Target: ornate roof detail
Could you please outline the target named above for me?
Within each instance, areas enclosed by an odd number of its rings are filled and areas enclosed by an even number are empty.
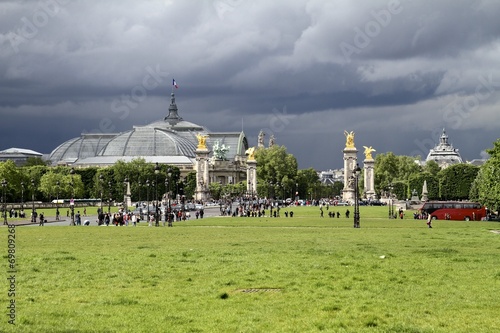
[[[168,122],[172,125],[174,125],[178,122],[183,120],[183,118],[179,116],[178,111],[178,109],[175,100],[175,95],[172,91],[171,96],[171,102],[169,108],[169,114],[163,119]]]
[[[457,149],[452,146],[448,141],[449,138],[444,128],[441,137],[440,135],[439,143],[432,149],[430,149],[429,153],[426,159],[426,161],[432,160],[438,163],[442,167],[446,167],[453,164],[464,163]]]

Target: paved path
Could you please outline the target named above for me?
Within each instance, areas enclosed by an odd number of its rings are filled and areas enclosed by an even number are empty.
[[[58,221],[56,221],[54,216],[48,216],[47,219],[47,223],[45,223],[45,226],[70,226],[71,221],[71,217],[63,217]],[[30,219],[18,220],[8,220],[8,224],[12,224],[18,226],[39,226],[39,222],[31,223]],[[204,209],[205,215],[203,216],[208,217],[219,216],[219,207],[208,207]],[[90,215],[81,217],[82,225],[86,220],[90,220],[90,226],[98,226],[96,221],[98,220],[97,215]],[[194,212],[191,212],[191,219],[195,219]],[[144,221],[139,222],[143,224],[146,222]],[[162,226],[163,221],[160,221]]]

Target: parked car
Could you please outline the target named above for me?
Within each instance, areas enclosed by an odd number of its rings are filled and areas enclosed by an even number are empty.
[[[488,221],[491,221],[500,222],[500,216],[495,214],[490,214],[490,215],[486,217],[487,222]]]

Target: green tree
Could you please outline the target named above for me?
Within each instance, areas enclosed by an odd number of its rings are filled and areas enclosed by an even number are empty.
[[[257,176],[259,184],[257,192],[262,193],[264,188],[268,190],[265,192],[273,192],[282,196],[292,192],[294,190],[297,177],[297,162],[295,157],[291,154],[287,153],[286,148],[282,146],[275,145],[268,148],[262,148],[257,150],[255,155],[257,162]]]
[[[486,150],[490,157],[480,168],[476,178],[473,183],[470,190],[471,198],[477,199],[481,203],[494,210],[498,210],[500,207],[500,139],[497,139],[493,144],[493,148]]]
[[[20,201],[21,193],[21,184],[24,180],[23,176],[13,161],[9,160],[0,163],[0,182],[5,179],[7,181],[6,194],[6,201],[9,202]]]
[[[317,172],[312,168],[298,170],[297,175],[297,182],[298,186],[299,198],[306,198],[309,192],[314,193],[321,184]]]
[[[46,161],[39,157],[28,157],[24,166],[28,167],[33,166],[48,166],[50,162],[48,161]]]
[[[428,160],[423,168],[423,171],[428,173],[436,177],[441,169],[438,163],[432,160],[429,161]]]
[[[439,172],[440,195],[441,200],[468,200],[472,185],[477,176],[479,169],[477,166],[466,164],[456,164],[444,169]]]

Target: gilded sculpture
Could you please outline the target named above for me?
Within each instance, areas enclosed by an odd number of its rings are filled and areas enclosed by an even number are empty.
[[[372,159],[373,159],[372,155],[373,154],[371,153],[376,151],[372,146],[368,147],[367,146],[363,146],[365,150],[364,149],[365,159],[369,160]]]
[[[255,147],[251,147],[246,150],[245,154],[248,155],[248,160],[255,160]]]
[[[345,148],[355,148],[354,145],[354,131],[349,132],[345,131],[344,132],[344,133],[346,137],[346,144]]]
[[[199,133],[198,133],[196,137],[197,137],[198,141],[198,145],[197,149],[207,149],[206,144],[206,140],[208,137],[208,135],[203,135]]]

